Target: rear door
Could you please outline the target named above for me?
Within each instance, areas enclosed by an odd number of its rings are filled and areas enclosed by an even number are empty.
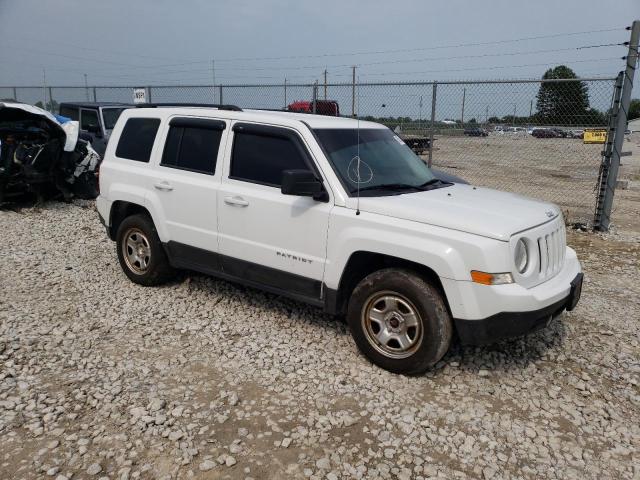
[[[184,262],[198,264],[199,269],[217,269],[216,254],[218,250],[217,229],[217,193],[219,186],[221,161],[227,125],[227,121],[208,118],[186,117],[172,117],[165,131],[164,149],[159,163],[153,166],[151,188],[152,194],[160,204],[169,238],[168,246],[173,258],[186,266]]]
[[[224,273],[283,293],[318,300],[322,297],[322,283],[326,258],[326,246],[329,214],[333,204],[331,196],[329,201],[317,201],[309,197],[283,195],[280,190],[282,171],[290,169],[312,169],[323,179],[302,137],[292,129],[239,122],[233,126],[227,158],[218,197],[220,257]]]

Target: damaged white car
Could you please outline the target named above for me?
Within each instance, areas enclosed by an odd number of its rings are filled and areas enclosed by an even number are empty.
[[[86,199],[96,198],[98,192],[97,171],[101,160],[99,155],[92,149],[90,143],[78,138],[79,129],[77,121],[67,121],[63,123],[49,112],[31,105],[11,102],[0,102],[0,204],[16,197],[31,193],[40,201],[48,197],[62,196],[66,202],[75,197]]]

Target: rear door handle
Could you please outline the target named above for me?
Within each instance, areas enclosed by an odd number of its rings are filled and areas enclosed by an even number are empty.
[[[245,207],[249,205],[249,202],[244,199],[244,198],[237,196],[228,196],[224,198],[224,202],[228,205],[235,206]]]
[[[174,189],[173,188],[168,182],[164,181],[160,182],[158,182],[154,184],[154,187],[159,190],[166,191],[171,191]]]

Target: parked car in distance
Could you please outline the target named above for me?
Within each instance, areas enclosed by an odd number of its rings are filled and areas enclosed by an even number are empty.
[[[543,128],[534,128],[531,134],[533,137],[540,138],[557,138],[557,134],[553,129]]]
[[[559,128],[552,128],[551,130],[554,132],[557,138],[566,138],[569,136],[569,132]]]
[[[477,127],[472,127],[464,130],[464,135],[469,136],[484,137],[488,136],[488,132],[485,129]]]
[[[321,115],[336,116],[340,116],[339,104],[335,100],[316,100],[316,107],[315,113]],[[287,111],[303,113],[313,113],[313,101],[295,101],[287,106]]]
[[[133,104],[106,102],[62,102],[59,107],[59,115],[80,122],[81,138],[90,142],[93,149],[101,156],[103,156],[112,130],[123,109],[135,107]]]
[[[135,283],[149,287],[169,281],[178,269],[193,270],[262,289],[320,307],[330,314],[345,315],[357,347],[376,365],[396,373],[417,373],[433,367],[446,353],[455,332],[463,344],[485,344],[542,328],[563,311],[573,309],[579,300],[583,276],[575,251],[566,246],[564,218],[558,206],[514,194],[440,180],[398,136],[384,125],[354,119],[273,111],[243,110],[235,106],[177,107],[150,106],[123,111],[115,127],[101,167],[97,210],[110,238],[115,241],[116,253],[125,275]]]
[[[584,137],[584,130],[579,129],[575,129],[573,130],[569,130],[567,133],[569,138],[574,138],[583,139]]]

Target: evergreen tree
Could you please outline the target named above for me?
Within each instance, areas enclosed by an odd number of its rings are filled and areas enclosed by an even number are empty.
[[[579,125],[592,124],[594,119],[593,111],[589,107],[588,87],[584,82],[576,81],[574,82],[542,82],[537,97],[537,119],[540,124],[553,125]],[[542,80],[557,79],[577,79],[576,74],[568,67],[561,65],[546,71]]]

